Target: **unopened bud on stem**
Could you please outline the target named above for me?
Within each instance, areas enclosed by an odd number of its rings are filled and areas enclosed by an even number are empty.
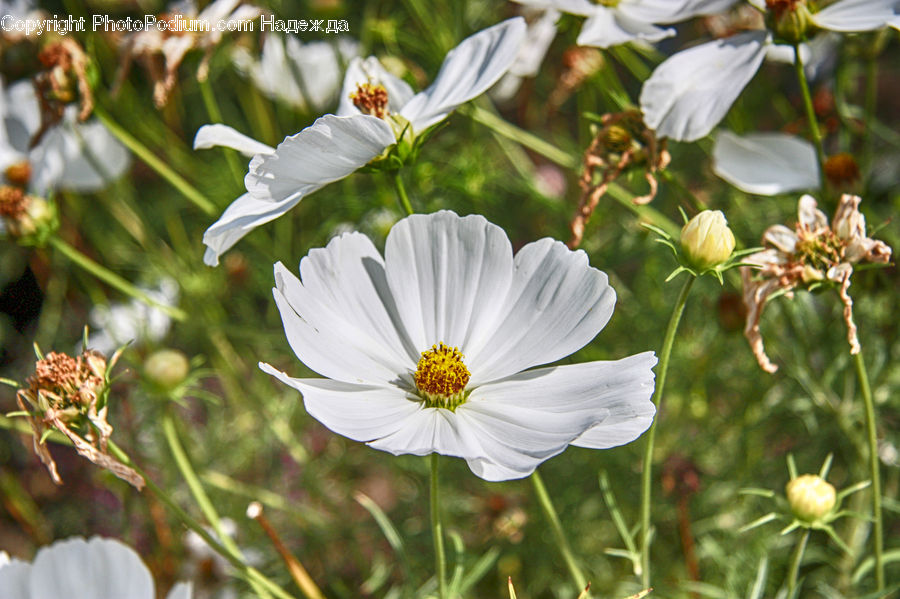
[[[694,217],[684,226],[681,232],[681,247],[688,260],[693,267],[701,271],[707,270],[723,263],[729,259],[735,247],[735,238],[728,226],[724,214],[720,211],[705,210]]]
[[[832,511],[836,503],[836,492],[833,486],[817,475],[805,474],[791,480],[786,484],[786,493],[789,504],[793,513],[798,519],[809,522],[813,522],[822,519]]]

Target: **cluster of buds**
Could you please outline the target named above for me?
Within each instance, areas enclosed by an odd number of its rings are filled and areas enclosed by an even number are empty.
[[[657,173],[667,167],[671,159],[664,140],[657,140],[655,133],[644,124],[640,111],[632,110],[624,112],[605,114],[601,120],[602,127],[597,130],[593,140],[583,156],[584,169],[580,182],[582,192],[577,211],[570,225],[572,236],[568,246],[573,249],[578,247],[582,240],[585,226],[611,183],[626,172],[640,169],[649,185],[649,191],[644,195],[633,198],[634,204],[646,204],[654,198],[658,190]]]
[[[796,287],[812,290],[829,285],[837,287],[844,308],[843,313],[852,355],[858,353],[860,348],[852,315],[852,301],[848,292],[854,264],[863,262],[887,264],[891,256],[891,248],[883,242],[866,237],[865,217],[859,212],[860,197],[846,194],[841,199],[831,225],[812,197],[807,195],[799,200],[798,221],[793,230],[783,225],[774,225],[765,232],[762,242],[771,247],[747,257],[748,266],[741,269],[744,303],[747,310],[747,318],[744,332],[761,368],[770,373],[778,370],[765,353],[759,327],[761,314],[767,300],[773,293],[780,292],[790,295]]]
[[[4,233],[26,245],[43,245],[49,235],[55,231],[58,221],[55,206],[47,200],[27,193],[25,187],[30,176],[30,168],[26,161],[8,168],[5,174],[8,181],[22,182],[22,185],[0,185],[0,234]]]
[[[63,353],[51,352],[42,357],[39,352],[34,374],[26,380],[27,387],[19,389],[16,396],[21,413],[30,424],[35,452],[47,468],[54,482],[62,484],[55,462],[45,444],[46,437],[53,429],[63,434],[72,444],[79,454],[139,489],[144,486],[144,480],[137,472],[109,455],[108,445],[113,429],[107,420],[109,385],[109,374],[120,354],[116,353],[108,363],[104,355],[86,349],[80,356],[73,357]]]

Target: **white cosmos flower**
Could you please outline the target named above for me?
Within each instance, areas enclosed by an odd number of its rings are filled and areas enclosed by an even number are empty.
[[[675,54],[659,65],[642,87],[640,102],[646,124],[655,130],[659,136],[684,141],[694,141],[707,135],[724,117],[736,99],[758,70],[773,43],[770,33],[762,30],[741,33],[727,38],[702,44]],[[812,24],[819,28],[839,32],[859,32],[875,30],[889,25],[898,16],[898,0],[841,0],[811,15]]]
[[[40,130],[41,122],[39,102],[31,80],[22,80],[4,89],[0,80],[0,170],[6,180],[8,168],[27,164],[31,175],[26,188],[39,196],[55,189],[89,192],[101,189],[124,173],[130,164],[130,157],[126,150],[98,120],[92,120],[82,123],[77,120],[77,106],[67,106],[62,121],[44,132],[37,144],[32,146],[33,137]],[[6,181],[17,184],[22,182]]]
[[[540,463],[574,445],[591,448],[607,448],[631,442],[650,426],[655,410],[653,402],[655,354],[648,352],[609,362],[601,361],[531,369],[564,358],[589,343],[611,318],[616,297],[604,273],[589,266],[587,255],[548,237],[526,245],[514,256],[505,231],[477,215],[463,217],[444,211],[428,215],[413,215],[398,222],[387,236],[384,259],[367,236],[354,232],[334,239],[324,248],[312,250],[300,263],[300,280],[280,263],[275,265],[275,298],[290,346],[301,361],[324,378],[296,379],[262,362],[260,368],[301,392],[308,413],[337,433],[396,455],[437,453],[464,458],[476,475],[491,482],[528,476]]]
[[[524,19],[517,17],[483,30],[469,37],[448,53],[432,86],[415,95],[407,83],[388,73],[374,57],[352,60],[345,77],[338,115],[325,115],[297,134],[288,137],[274,149],[223,125],[207,125],[198,130],[194,144],[195,149],[222,146],[230,147],[252,157],[245,183],[248,192],[237,198],[204,234],[203,241],[207,248],[203,261],[214,267],[220,255],[253,229],[284,214],[306,196],[332,182],[344,178],[382,154],[386,149],[398,143],[398,135],[414,136],[446,118],[454,109],[484,92],[502,76],[514,61],[524,37],[526,27]],[[361,85],[378,98],[378,116],[361,113],[348,96],[361,90]]]
[[[243,47],[236,48],[231,58],[240,70],[266,95],[302,111],[324,110],[336,97],[341,85],[341,73],[345,64],[358,54],[359,42],[343,36],[333,41],[314,41],[303,44],[298,37],[267,34],[263,39],[261,55],[257,58],[253,56]]]
[[[15,599],[41,599],[65,597],[69,599],[155,599],[156,594],[151,574],[134,550],[117,540],[94,537],[88,540],[76,537],[57,542],[38,551],[33,562],[29,563],[14,559],[6,561],[0,559],[0,589],[4,598]],[[172,588],[166,599],[191,599],[191,585],[180,582]]]
[[[820,184],[820,174],[815,147],[810,142],[795,136],[777,132],[755,133],[741,136],[722,130],[717,133],[712,153],[714,173],[743,191],[754,194],[770,196],[795,191],[818,188]]]
[[[160,309],[134,299],[128,302],[109,305],[95,305],[91,310],[89,317],[93,331],[88,340],[88,347],[98,351],[105,355],[110,355],[121,346],[133,342],[157,342],[165,337],[171,325],[171,317]],[[160,281],[157,289],[142,289],[149,297],[163,305],[172,306],[178,305],[179,288],[175,280],[167,278]]]
[[[512,0],[518,3],[537,7],[553,9],[587,18],[576,41],[578,45],[604,48],[633,41],[656,42],[676,34],[673,28],[659,28],[656,24],[669,24],[686,20],[698,15],[720,12],[735,4],[737,0],[604,0],[595,3],[589,0]]]

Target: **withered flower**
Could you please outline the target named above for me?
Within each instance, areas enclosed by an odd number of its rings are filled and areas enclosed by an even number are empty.
[[[67,104],[79,103],[78,120],[83,123],[90,115],[94,107],[93,97],[87,74],[89,59],[79,44],[71,38],[63,38],[45,45],[39,53],[39,58],[45,70],[35,76],[34,83],[40,107],[41,126],[30,142],[35,146],[47,131],[62,121]]]
[[[847,328],[851,354],[859,353],[860,347],[852,314],[852,300],[848,293],[854,264],[860,262],[889,263],[892,250],[886,243],[866,237],[865,220],[858,208],[861,197],[845,194],[841,199],[830,227],[826,216],[818,209],[815,199],[805,194],[799,201],[797,224],[793,230],[783,225],[775,225],[766,230],[762,240],[769,248],[746,257],[745,262],[754,265],[741,267],[744,303],[747,309],[747,318],[744,332],[761,368],[771,374],[778,369],[765,354],[759,327],[760,316],[767,300],[775,292],[784,292],[790,297],[796,286],[812,290],[826,283],[836,284],[844,307],[843,315]]]
[[[135,471],[108,454],[108,442],[113,430],[107,419],[108,373],[118,359],[119,353],[115,353],[109,364],[103,355],[94,351],[86,350],[74,358],[66,354],[51,352],[37,360],[34,374],[26,380],[28,386],[17,391],[17,403],[31,426],[35,452],[47,468],[55,483],[62,483],[54,461],[44,442],[45,433],[55,429],[70,440],[78,453],[100,467],[106,469],[140,490],[144,485],[144,479]]]
[[[647,194],[633,198],[634,204],[646,204],[654,198],[658,189],[657,172],[667,167],[671,159],[664,140],[657,140],[655,133],[646,127],[638,109],[623,112],[606,114],[602,118],[602,127],[597,133],[584,155],[584,170],[580,182],[582,192],[577,211],[570,225],[572,236],[569,247],[573,249],[578,247],[582,241],[584,228],[601,198],[606,192],[611,182],[630,169],[641,169],[649,185],[649,190]]]

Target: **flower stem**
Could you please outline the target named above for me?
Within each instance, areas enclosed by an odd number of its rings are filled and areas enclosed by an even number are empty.
[[[438,584],[438,598],[447,599],[446,563],[443,536],[443,528],[440,511],[439,482],[439,454],[433,452],[430,457],[431,476],[430,483],[430,511],[435,553],[435,565]]]
[[[650,544],[651,482],[652,462],[656,429],[658,424],[669,363],[675,337],[686,303],[691,288],[695,280],[695,276],[689,276],[681,290],[669,321],[660,356],[655,392],[657,411],[653,421],[647,434],[647,442],[644,455],[641,488],[641,570],[642,588],[650,587],[650,563],[649,554]]]
[[[811,531],[810,529],[806,529],[796,547],[790,563],[787,582],[788,598],[794,597],[794,593],[797,583],[800,565]]]
[[[178,190],[181,194],[198,208],[208,215],[214,215],[217,211],[215,205],[189,183],[133,136],[116,123],[112,119],[105,111],[95,106],[94,113],[98,118],[117,139],[137,156],[142,161]]]
[[[394,174],[393,180],[398,196],[398,200],[402,209],[406,212],[407,215],[411,215],[415,212],[411,204],[404,185],[402,179],[400,171],[398,169]]]
[[[881,485],[877,444],[876,418],[873,398],[862,351],[854,355],[856,373],[864,400],[872,494],[872,501],[874,536],[875,571],[877,590],[882,591],[885,586],[883,555],[883,522],[881,504]]]
[[[825,173],[824,169],[825,159],[825,154],[822,134],[819,128],[811,95],[802,59],[800,53],[799,44],[794,44],[794,61],[795,69],[802,94],[810,131],[816,149],[820,173],[820,177],[824,180]]]
[[[146,483],[146,489],[170,509],[185,526],[199,535],[207,544],[211,548],[231,563],[242,575],[247,582],[254,581],[263,587],[266,595],[273,595],[281,599],[296,599],[256,569],[244,563],[242,559],[231,552],[218,541],[195,519],[186,512],[163,490],[151,479],[143,469],[132,461],[128,455],[111,440],[107,443],[110,450],[119,461],[137,471],[144,479]]]
[[[94,261],[66,242],[58,236],[49,236],[50,245],[78,266],[123,293],[141,302],[164,312],[174,319],[182,322],[187,320],[187,314],[181,309],[158,302],[143,291],[139,289],[123,278]]]
[[[536,469],[530,477],[540,504],[549,523],[557,544],[572,578],[579,592],[586,587],[587,582],[576,561],[573,553],[563,530],[557,513],[547,490],[538,471]]]

